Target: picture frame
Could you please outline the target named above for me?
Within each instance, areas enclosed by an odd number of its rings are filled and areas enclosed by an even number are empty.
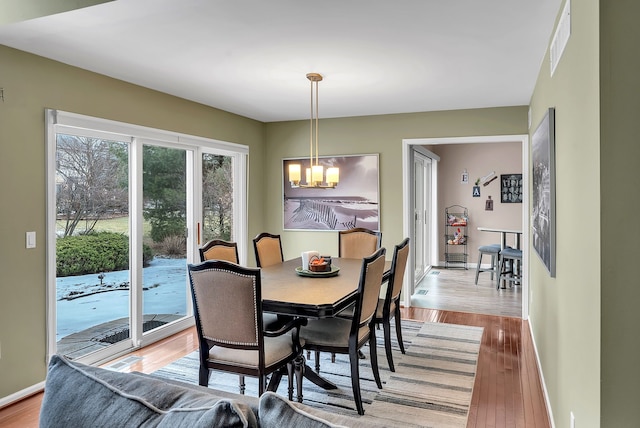
[[[545,266],[551,277],[555,277],[556,269],[556,253],[555,172],[555,108],[549,108],[532,136],[532,234],[533,248]]]
[[[501,174],[500,178],[501,180],[501,192],[500,203],[522,203],[523,195],[523,174]]]
[[[335,188],[315,188],[295,187],[288,178],[289,165],[293,163],[300,164],[302,172],[309,167],[310,158],[283,158],[282,178],[283,194],[283,230],[326,231],[347,230],[358,226],[372,230],[380,230],[379,189],[379,154],[359,154],[357,155],[331,156],[320,156],[317,161],[326,168],[339,167],[339,181]]]

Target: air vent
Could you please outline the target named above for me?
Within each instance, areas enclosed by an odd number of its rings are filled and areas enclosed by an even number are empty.
[[[552,77],[558,64],[562,56],[569,39],[571,31],[570,16],[570,0],[566,0],[566,2],[559,20],[555,33],[551,42],[550,51],[550,59],[551,75]]]

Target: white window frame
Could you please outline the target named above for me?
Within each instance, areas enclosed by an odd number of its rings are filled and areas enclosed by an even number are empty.
[[[130,143],[130,233],[133,242],[142,242],[142,232],[141,208],[142,202],[142,180],[135,176],[142,168],[142,147],[147,144],[183,149],[187,150],[187,199],[191,208],[187,210],[187,231],[188,237],[187,260],[190,264],[199,262],[196,225],[202,224],[201,198],[196,198],[202,191],[202,171],[201,160],[203,151],[233,157],[234,203],[233,233],[236,238],[241,263],[246,262],[247,254],[246,244],[248,235],[247,196],[248,146],[180,133],[46,108],[45,113],[47,140],[47,166],[46,170],[47,184],[46,278],[47,284],[47,354],[48,360],[56,351],[56,222],[56,193],[55,184],[56,162],[56,133],[77,134]],[[161,329],[154,329],[142,335],[142,292],[140,286],[136,293],[131,292],[131,304],[132,327],[130,340],[113,345],[106,350],[93,353],[78,360],[90,364],[112,358],[161,339],[189,327],[194,324],[191,299],[187,298],[187,316],[179,321]],[[136,245],[131,245],[131,275],[137,277],[137,283],[142,284],[142,256]]]

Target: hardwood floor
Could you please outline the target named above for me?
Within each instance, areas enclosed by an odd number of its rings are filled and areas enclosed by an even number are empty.
[[[425,321],[480,326],[484,328],[476,378],[467,428],[493,427],[506,427],[549,428],[550,424],[545,404],[529,329],[527,322],[516,318],[412,307],[402,309],[403,318]],[[129,366],[125,371],[136,371],[150,373],[199,348],[195,328],[191,328],[154,344],[134,352],[120,359],[135,356],[140,358]],[[43,394],[39,393],[0,410],[0,426],[6,428],[18,428],[37,427],[39,410]]]
[[[517,286],[496,290],[496,281],[492,280],[489,272],[480,273],[477,285],[474,285],[476,268],[462,269],[449,269],[433,268],[420,282],[411,297],[411,306],[452,311],[477,313],[511,317],[522,317],[522,287]]]

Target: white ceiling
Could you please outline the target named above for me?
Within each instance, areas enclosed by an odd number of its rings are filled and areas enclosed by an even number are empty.
[[[551,34],[561,0],[328,0],[321,2],[298,0],[118,0],[109,3],[36,19],[0,26],[0,43],[12,47],[116,78],[265,122],[309,118],[309,83],[305,76],[309,71],[324,75],[319,91],[320,117],[325,118],[518,105],[528,105]]]

